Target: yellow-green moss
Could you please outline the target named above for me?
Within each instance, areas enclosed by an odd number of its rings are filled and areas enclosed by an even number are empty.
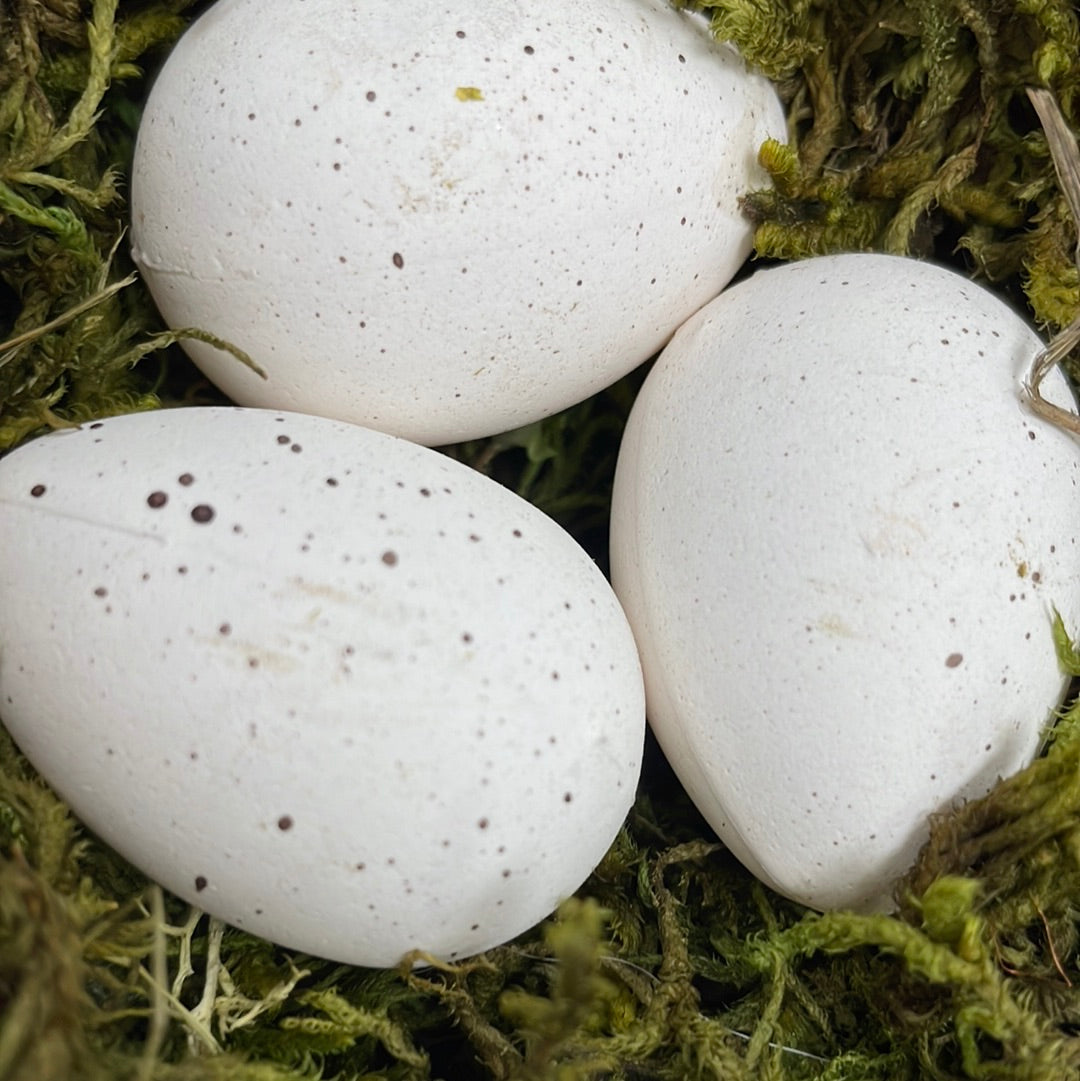
[[[466,964],[376,973],[295,955],[206,918],[165,894],[82,830],[0,731],[0,1079],[15,1081],[275,1081],[305,1077],[531,1081],[731,1079],[850,1081],[972,1078],[1035,1081],[1080,1077],[1080,708],[1070,710],[1049,737],[1045,756],[989,794],[934,822],[928,844],[897,890],[897,917],[809,913],[769,893],[718,846],[653,746],[632,816],[600,867],[555,922]],[[790,258],[843,249],[900,250],[955,263],[1028,297],[1035,319],[1056,329],[1080,310],[1075,230],[1024,87],[1049,85],[1075,128],[1080,118],[1080,37],[1075,6],[1063,0],[741,0],[696,6],[779,82],[789,113],[791,145],[768,143],[760,153],[776,187],[748,198],[760,258]],[[213,394],[170,345],[141,284],[129,280],[122,193],[146,71],[183,26],[188,2],[28,0],[0,6],[0,450],[44,427]],[[576,408],[520,431],[446,450],[510,485],[559,519],[603,561],[608,498],[619,435],[641,373]],[[1080,655],[1059,623],[1058,649],[1065,666],[1080,674]]]

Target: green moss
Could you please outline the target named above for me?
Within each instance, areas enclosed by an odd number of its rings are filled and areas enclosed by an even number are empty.
[[[89,21],[83,22],[78,4],[25,4],[0,8],[0,283],[0,451],[47,427],[58,427],[92,417],[160,406],[162,350],[183,337],[197,337],[233,351],[241,362],[252,363],[245,355],[197,329],[163,332],[146,293],[134,284],[123,244],[126,228],[119,179],[129,160],[137,120],[141,70],[134,61],[176,37],[185,24],[179,14],[192,0],[126,6],[121,16],[117,0],[94,0]],[[152,353],[159,356],[157,372],[133,372],[133,366]]]
[[[950,259],[966,252],[970,269],[1004,285],[1014,278],[1020,282],[1038,322],[1061,329],[1080,311],[1080,291],[1074,259],[1076,227],[1054,175],[1044,135],[1025,95],[1028,85],[1052,88],[1074,129],[1080,119],[1080,27],[1075,6],[1063,0],[1010,4],[986,0],[915,0],[905,3],[840,0],[814,5],[783,0],[725,0],[719,3],[683,3],[709,13],[718,36],[736,40],[782,87],[789,105],[792,147],[766,146],[761,159],[776,183],[776,191],[752,195],[746,206],[758,222],[757,254],[784,259],[843,250],[877,250]]]
[[[27,1072],[6,1075],[51,1081],[69,1077],[226,1078],[344,1077],[565,1080],[601,1077],[834,1078],[996,1077],[1056,1081],[1080,1069],[1080,999],[1069,983],[1079,956],[1075,898],[1080,897],[1080,709],[1066,714],[1043,758],[985,798],[936,823],[931,839],[900,889],[900,917],[805,912],[754,883],[717,845],[697,838],[702,828],[658,762],[629,824],[582,893],[551,925],[463,965],[373,973],[287,953],[164,898],[92,839],[83,838],[61,802],[37,780],[6,738],[1,745],[0,982],[7,1000],[0,1028],[0,1063],[21,1062]]]
[[[929,841],[898,888],[896,917],[809,913],[767,891],[718,846],[651,744],[641,791],[626,827],[580,893],[551,923],[465,964],[375,973],[289,953],[197,913],[154,886],[81,828],[0,731],[0,1077],[14,1081],[268,1081],[314,1077],[529,1081],[727,1079],[847,1081],[973,1078],[1056,1081],[1080,1072],[1080,709],[1074,706],[1048,735],[1045,754],[985,797],[933,822]],[[780,83],[793,139],[760,151],[776,189],[749,197],[760,259],[856,248],[910,252],[961,265],[1028,301],[1037,320],[1061,328],[1080,312],[1075,225],[1024,87],[1050,85],[1075,129],[1080,118],[1080,34],[1075,6],[1065,1],[910,0],[745,0],[696,6]],[[0,449],[43,429],[108,413],[212,396],[158,323],[145,289],[129,277],[122,192],[144,83],[143,70],[180,31],[189,3],[54,0],[0,6]],[[642,375],[638,373],[578,407],[519,431],[446,451],[497,478],[559,519],[604,563],[608,502],[618,438]],[[1059,622],[1056,641],[1065,668],[1080,675],[1080,654]]]

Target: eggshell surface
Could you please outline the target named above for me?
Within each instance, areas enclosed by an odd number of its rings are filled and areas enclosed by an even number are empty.
[[[414,947],[451,959],[484,950],[526,930],[580,885],[611,843],[634,797],[644,736],[644,699],[635,645],[615,596],[589,557],[555,522],[487,478],[433,451],[350,425],[294,414],[202,407],[120,417],[40,438],[0,462],[0,607],[0,716],[19,746],[89,827],[167,889],[239,927],[308,953],[362,965],[391,966]]]
[[[510,5],[492,0],[415,8],[392,0],[218,0],[179,41],[155,81],[139,129],[132,179],[133,255],[165,319],[173,326],[198,326],[243,347],[267,373],[265,380],[213,345],[188,341],[186,349],[211,379],[238,403],[334,416],[432,445],[514,429],[586,398],[655,353],[681,322],[722,289],[750,252],[752,227],[737,207],[739,195],[768,184],[755,156],[766,137],[784,138],[784,116],[773,88],[693,19],[660,0],[538,0]]]
[[[1080,456],[1074,440],[1031,414],[1021,400],[1021,379],[1043,343],[1024,321],[996,297],[953,271],[899,257],[843,254],[763,270],[725,292],[680,329],[648,377],[631,416],[619,457],[612,516],[612,580],[639,640],[651,725],[684,786],[721,839],[753,872],[782,894],[815,908],[887,909],[894,879],[908,868],[927,834],[927,816],[982,793],[1029,761],[1066,685],[1051,640],[1053,605],[1074,633],[1080,624],[1077,535]]]

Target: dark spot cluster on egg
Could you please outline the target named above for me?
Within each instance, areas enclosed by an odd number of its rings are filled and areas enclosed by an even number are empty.
[[[204,525],[213,521],[216,516],[216,512],[213,506],[207,503],[196,503],[188,509],[191,520],[197,524]],[[170,505],[170,499],[168,492],[162,488],[158,488],[151,491],[145,498],[146,506],[155,511],[161,511]],[[196,477],[190,472],[183,472],[177,476],[176,481],[182,488],[190,488],[196,483]]]

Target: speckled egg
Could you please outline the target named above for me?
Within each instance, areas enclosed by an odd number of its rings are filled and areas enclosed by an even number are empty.
[[[295,410],[349,420],[429,445],[509,430],[583,400],[655,353],[680,323],[721,290],[750,252],[752,228],[738,208],[739,195],[768,183],[755,155],[766,137],[784,138],[785,122],[774,89],[707,33],[703,20],[676,11],[664,0],[487,0],[416,7],[393,0],[218,0],[179,41],[155,81],[138,134],[131,189],[133,254],[165,319],[173,326],[198,326],[240,345],[266,371],[265,379],[209,344],[192,341],[185,346],[207,375],[239,404]]]
[[[0,461],[0,717],[25,753],[90,828],[167,889],[237,926],[305,952],[363,965],[390,966],[415,947],[449,959],[482,951],[526,930],[575,890],[603,856],[633,800],[644,741],[644,700],[635,644],[614,594],[592,561],[556,523],[491,480],[433,451],[357,427],[305,415],[202,407],[119,417],[42,437]]]
[[[997,297],[950,270],[898,257],[842,254],[764,270],[728,290],[682,327],[650,373],[629,422],[618,463],[611,528],[613,582],[640,642],[651,726],[691,797],[727,846],[756,874],[783,894],[814,907],[888,908],[892,881],[910,865],[927,834],[927,816],[976,796],[1029,761],[1065,686],[1051,634],[1054,605],[1072,631],[1080,630],[1080,449],[1071,437],[1033,416],[1022,400],[1020,380],[1043,344],[1026,323]]]

